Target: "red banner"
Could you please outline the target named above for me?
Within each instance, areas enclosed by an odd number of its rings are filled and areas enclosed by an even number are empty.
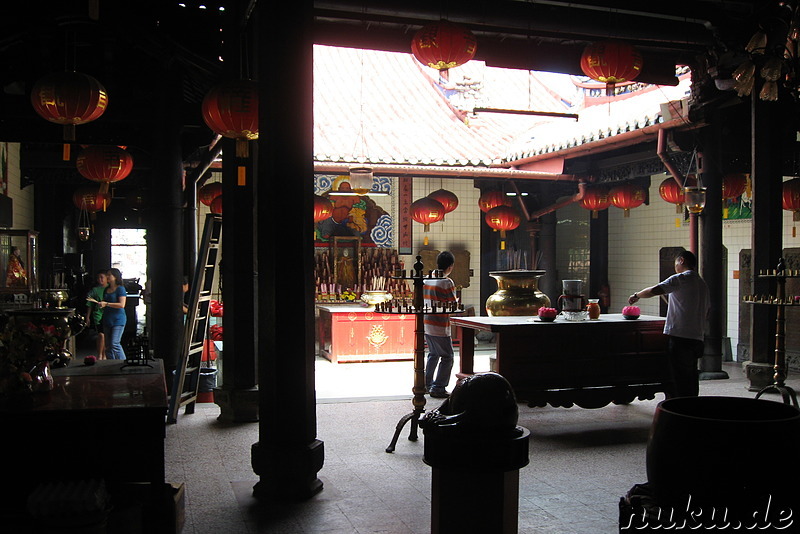
[[[412,223],[410,207],[412,203],[412,177],[403,176],[398,178],[399,202],[399,213],[398,236],[397,245],[399,254],[404,255],[412,254]]]

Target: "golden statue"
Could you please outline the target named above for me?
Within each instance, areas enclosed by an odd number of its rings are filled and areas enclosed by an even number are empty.
[[[28,282],[27,273],[21,258],[19,248],[17,247],[11,247],[11,251],[8,259],[6,277],[6,287],[13,288],[27,288]]]

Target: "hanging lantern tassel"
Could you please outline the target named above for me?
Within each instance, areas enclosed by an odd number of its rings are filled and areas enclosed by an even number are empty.
[[[624,218],[629,218],[630,216],[630,209],[628,208],[624,208]]]
[[[793,212],[793,223],[792,236],[794,239],[797,235],[796,228],[796,224],[800,219],[800,211],[797,211]]]
[[[500,250],[505,250],[506,248],[506,244],[505,239],[506,241],[506,234],[505,230],[500,230]]]
[[[65,161],[69,161],[71,158],[71,144],[67,143],[65,143],[64,145],[63,143],[62,154],[62,160]]]
[[[428,224],[424,224],[423,227],[423,232],[425,233],[429,232],[430,225]],[[425,235],[423,241],[423,245],[427,246],[429,244],[429,240],[427,235]]]
[[[236,154],[236,158],[245,159],[249,158],[249,145],[248,140],[239,138],[235,140]],[[246,168],[243,164],[237,167],[237,186],[246,186]]]

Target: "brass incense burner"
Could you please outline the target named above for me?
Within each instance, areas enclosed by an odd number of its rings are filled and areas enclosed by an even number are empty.
[[[63,305],[69,298],[69,293],[67,289],[40,289],[40,297],[43,308],[64,309],[67,307]]]
[[[374,306],[386,302],[391,301],[393,297],[390,292],[379,290],[375,290],[373,291],[367,291],[363,292],[361,296],[361,300],[365,303],[370,306]]]

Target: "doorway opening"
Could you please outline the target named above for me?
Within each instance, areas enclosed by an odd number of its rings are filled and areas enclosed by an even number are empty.
[[[145,333],[146,317],[146,306],[143,289],[147,282],[147,253],[146,230],[141,228],[111,228],[111,267],[119,269],[122,274],[124,283],[128,292],[128,300],[136,303],[134,308],[135,314],[134,329],[130,329],[133,335]]]

